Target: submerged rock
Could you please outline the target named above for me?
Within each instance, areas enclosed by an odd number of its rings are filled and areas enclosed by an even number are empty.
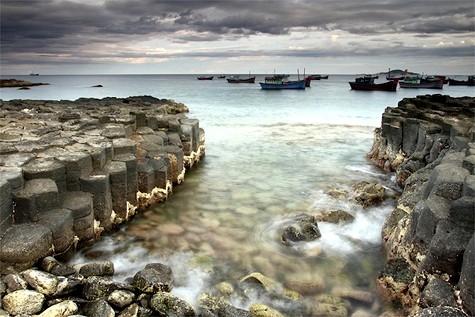
[[[359,204],[365,207],[371,206],[380,203],[385,200],[386,194],[386,190],[381,184],[371,183],[364,181],[358,183],[353,186],[354,194],[354,200]]]
[[[305,242],[312,241],[321,237],[321,234],[315,217],[310,215],[303,214],[297,216],[293,219],[291,224],[286,226],[283,230],[281,237],[281,240],[284,245],[290,245],[297,242]]]

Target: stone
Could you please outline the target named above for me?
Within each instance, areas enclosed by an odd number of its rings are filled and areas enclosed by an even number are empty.
[[[466,248],[463,258],[462,266],[460,276],[459,284],[460,292],[460,297],[462,300],[462,305],[467,311],[473,315],[475,315],[475,281],[474,277],[475,267],[475,234],[470,240]]]
[[[83,311],[88,317],[114,317],[115,313],[113,309],[106,301],[102,299],[99,299],[88,303],[84,306]]]
[[[457,305],[453,290],[451,284],[445,281],[438,278],[431,278],[422,291],[420,303],[422,307],[447,306],[455,307]]]
[[[321,237],[321,234],[316,220],[314,216],[306,215],[307,214],[302,214],[294,217],[291,224],[284,227],[281,236],[281,242],[285,245],[291,245],[292,243],[313,241]]]
[[[114,266],[113,262],[109,261],[98,261],[96,262],[86,263],[73,265],[73,269],[75,269],[77,273],[85,277],[96,276],[110,276],[114,275]]]
[[[14,291],[23,289],[27,289],[28,285],[27,281],[21,276],[17,273],[12,273],[3,277],[3,281],[5,282],[7,290],[10,293]]]
[[[457,308],[453,307],[428,307],[430,308],[425,308],[413,316],[416,317],[435,317],[433,316],[442,317],[466,317],[467,315],[461,310]]]
[[[18,290],[4,296],[2,300],[2,307],[9,313],[13,315],[32,315],[40,312],[42,308],[45,301],[45,296],[38,292],[31,290]]]
[[[285,316],[278,311],[267,305],[259,303],[253,303],[249,308],[249,310],[253,316],[258,317],[283,317]]]
[[[135,297],[135,295],[133,292],[125,290],[113,290],[109,295],[107,299],[108,302],[115,306],[120,308],[124,308],[126,306],[131,304]]]
[[[56,317],[71,316],[77,313],[79,309],[77,305],[74,301],[70,300],[66,300],[62,302],[51,306],[46,309],[40,314],[39,313],[38,317]]]
[[[75,274],[76,272],[73,268],[60,262],[53,257],[52,256],[48,256],[43,259],[41,265],[42,269],[57,276],[66,276]]]
[[[35,262],[47,256],[52,254],[52,249],[53,237],[50,229],[42,225],[28,224],[13,225],[4,235],[1,240],[0,247],[0,261],[7,263],[16,263]]]
[[[172,270],[169,266],[159,263],[153,263],[148,265],[142,270],[137,272],[134,277],[133,282],[134,286],[141,291],[146,293],[163,292],[171,292],[173,285],[173,275]]]
[[[25,279],[33,289],[42,294],[47,295],[52,295],[56,292],[59,281],[58,277],[52,274],[34,269],[30,269],[21,273]]]
[[[40,213],[47,211],[51,209],[58,208],[59,204],[58,188],[54,180],[43,178],[36,178],[38,179],[33,179],[26,182],[24,188],[14,193],[13,194],[13,201],[16,207],[15,216],[15,223],[23,223],[33,221],[38,221]]]
[[[386,190],[381,184],[371,183],[364,181],[354,185],[353,188],[354,192],[353,196],[355,201],[359,204],[365,207],[380,203],[385,199],[386,195]]]
[[[349,213],[345,211],[341,210],[327,210],[325,211],[321,211],[319,215],[316,216],[316,220],[319,221],[328,222],[336,224],[344,223],[348,223],[353,221],[355,217]]]
[[[195,311],[192,306],[185,301],[181,298],[168,292],[158,291],[152,297],[150,301],[150,306],[161,315],[168,316],[193,317],[197,316]]]

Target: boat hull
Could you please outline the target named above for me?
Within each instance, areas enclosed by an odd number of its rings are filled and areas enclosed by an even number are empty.
[[[398,84],[398,80],[393,80],[395,81],[389,81],[384,83],[378,84],[368,84],[353,82],[349,82],[349,84],[352,90],[371,91],[396,91]]]
[[[467,81],[451,79],[449,77],[448,82],[448,84],[451,86],[475,86],[475,81],[471,81],[467,80]]]
[[[266,90],[273,90],[294,89],[305,89],[305,85],[306,81],[304,80],[300,80],[302,81],[295,81],[280,83],[266,83],[260,82],[261,89]]]
[[[228,83],[255,83],[255,77],[249,77],[251,78],[243,79],[237,79],[231,78],[227,79]]]
[[[204,77],[206,76],[201,76],[196,78],[199,80],[211,80],[215,77],[214,76]]]
[[[427,82],[415,83],[406,83],[403,81],[399,83],[401,89],[402,88],[416,88],[435,89],[442,89],[444,84],[444,82],[443,80],[440,80],[436,81]]]

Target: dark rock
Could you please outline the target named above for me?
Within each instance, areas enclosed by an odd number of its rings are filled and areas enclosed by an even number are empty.
[[[0,245],[0,262],[3,262],[2,266],[8,263],[12,264],[19,263],[23,264],[32,263],[52,254],[52,242],[53,240],[51,230],[46,227],[41,225],[25,224],[11,226],[2,237]]]
[[[153,295],[150,301],[150,306],[161,315],[168,316],[192,317],[196,316],[196,312],[194,310],[192,306],[179,297],[175,295],[165,292],[159,291]]]
[[[432,278],[425,287],[422,293],[420,303],[422,307],[447,306],[455,307],[457,303],[454,294],[451,284],[438,278]]]
[[[83,312],[89,317],[114,317],[115,313],[113,309],[106,301],[102,299],[98,299],[85,305],[83,309]]]
[[[98,262],[86,263],[82,264],[78,264],[73,266],[77,273],[85,277],[96,276],[112,276],[114,273],[114,266],[113,262],[109,261],[100,261]]]
[[[460,292],[460,296],[462,300],[462,304],[467,311],[473,315],[475,315],[475,281],[474,277],[475,267],[475,234],[470,240],[466,248],[463,258],[463,262],[461,270],[459,284]]]
[[[292,220],[292,224],[288,225],[284,228],[281,236],[281,240],[284,245],[289,245],[293,243],[300,242],[312,241],[321,237],[321,234],[314,216],[302,214],[297,216]]]
[[[152,263],[154,264],[149,264],[142,270],[136,273],[134,277],[133,282],[134,286],[141,291],[146,293],[163,292],[171,292],[173,285],[173,275],[172,271],[170,267],[160,263]]]

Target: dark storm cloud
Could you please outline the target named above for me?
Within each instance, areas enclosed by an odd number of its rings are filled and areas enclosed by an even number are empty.
[[[466,34],[473,37],[474,29],[474,4],[473,0],[451,1],[428,0],[424,1],[403,0],[395,1],[342,1],[290,0],[285,1],[249,0],[192,1],[132,0],[81,1],[51,0],[1,0],[1,63],[13,63],[27,57],[19,57],[22,53],[51,58],[57,55],[70,55],[72,60],[98,56],[108,56],[108,52],[86,53],[81,49],[86,45],[104,45],[157,38],[177,43],[229,40],[234,40],[253,35],[281,35],[290,34],[297,28],[348,32],[356,36],[365,35],[404,34],[415,37],[450,34]],[[362,44],[336,51],[309,49],[308,52],[291,50],[266,52],[266,54],[323,54],[328,53],[340,55],[359,54],[369,49]],[[197,53],[202,57],[255,54],[255,50],[208,53]],[[474,54],[465,48],[453,47],[451,54]],[[424,51],[445,56],[446,51],[433,48]],[[400,50],[403,55],[406,50],[413,54],[418,52],[412,46]],[[113,56],[135,57],[119,50]],[[380,48],[378,53],[385,54],[395,48],[391,47],[387,52]],[[180,54],[194,56],[196,52]]]

